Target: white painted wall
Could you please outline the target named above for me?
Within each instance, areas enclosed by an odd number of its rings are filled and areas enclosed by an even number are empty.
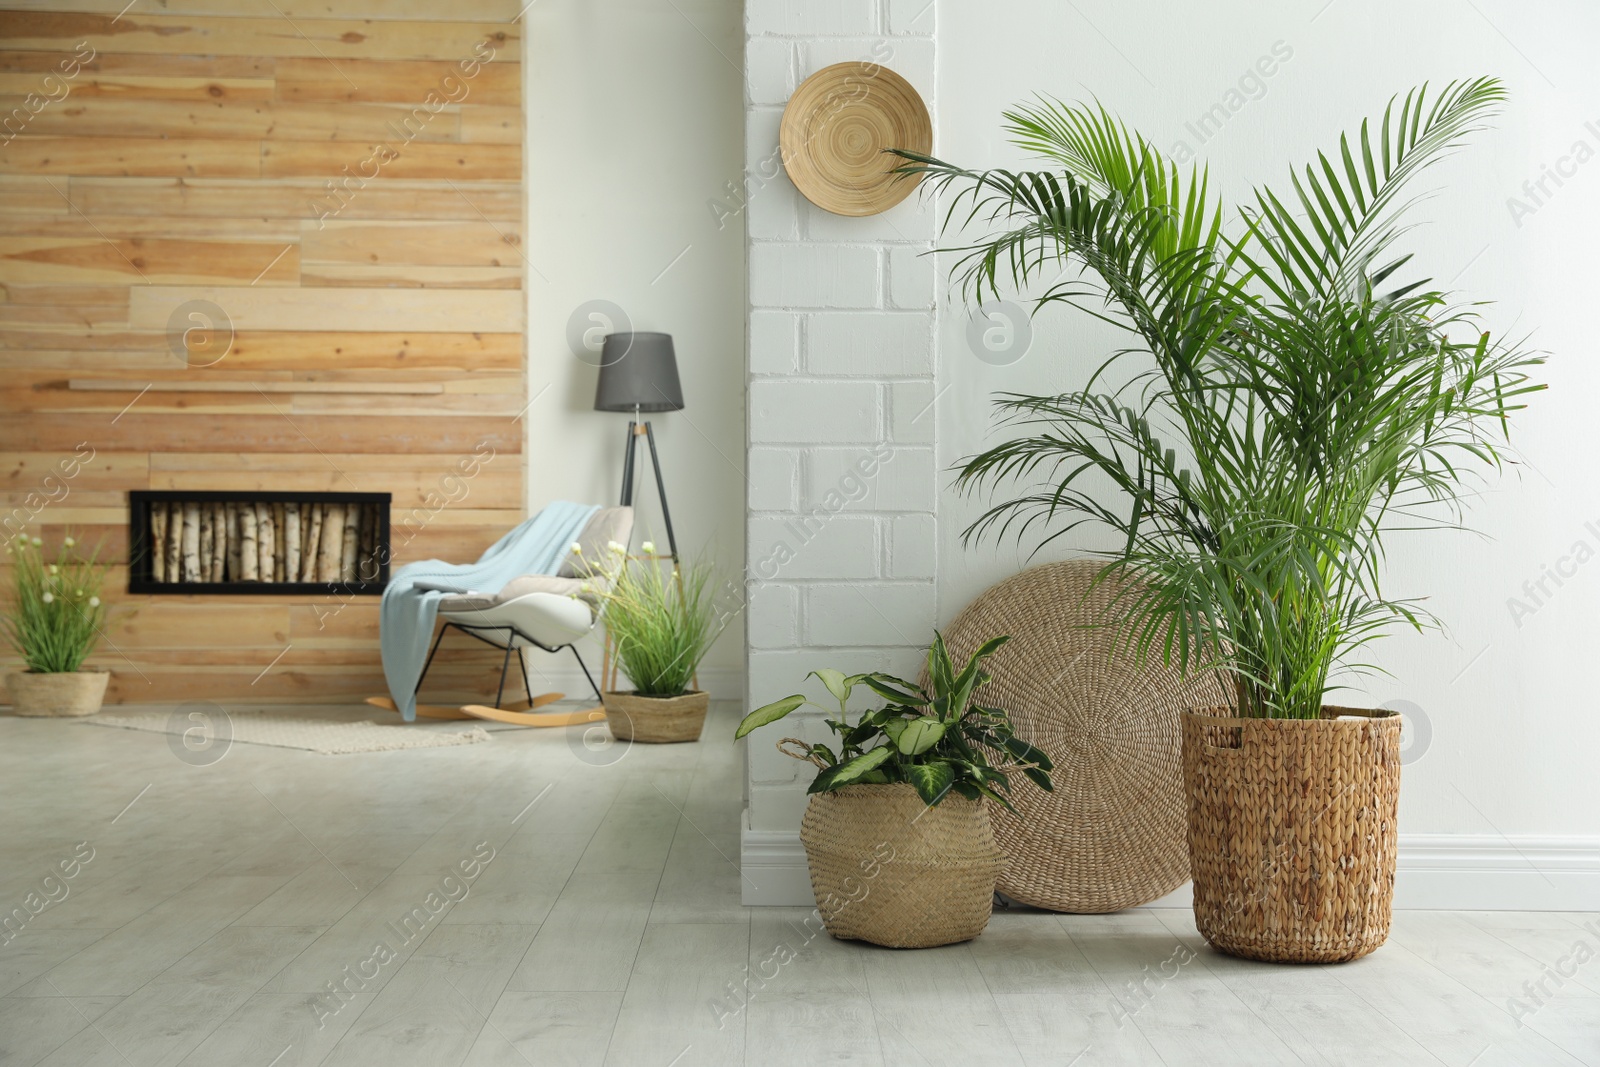
[[[570,319],[586,303],[599,299],[621,306],[635,328],[673,334],[687,408],[653,417],[679,548],[687,556],[712,556],[736,584],[744,555],[744,218],[713,210],[742,172],[743,134],[741,99],[742,6],[734,0],[539,0],[524,13],[527,206],[529,408],[526,412],[530,508],[557,497],[613,505],[618,495],[627,417],[593,411],[597,370],[574,356],[567,339]],[[710,653],[700,678],[717,696],[736,697],[743,691],[743,615]],[[647,455],[639,464],[636,496],[643,532],[666,549]],[[530,664],[570,691],[579,679],[569,660],[534,653]],[[597,645],[584,651],[598,665]]]
[[[1337,134],[1380,112],[1389,94],[1420,83],[1491,72],[1507,80],[1514,98],[1498,127],[1432,174],[1441,191],[1416,216],[1430,223],[1411,238],[1423,268],[1471,297],[1499,301],[1487,314],[1492,327],[1529,332],[1550,353],[1549,388],[1519,420],[1515,442],[1527,462],[1488,484],[1472,516],[1483,537],[1437,533],[1393,540],[1389,593],[1423,597],[1452,626],[1448,635],[1396,636],[1377,650],[1392,678],[1374,680],[1350,702],[1411,701],[1431,737],[1408,752],[1402,806],[1401,906],[1600,906],[1600,780],[1591,767],[1600,743],[1591,669],[1600,603],[1600,476],[1595,470],[1593,401],[1600,379],[1588,334],[1600,269],[1591,252],[1600,209],[1600,78],[1584,48],[1600,37],[1600,12],[1573,0],[1546,6],[1534,20],[1509,0],[1433,0],[1404,4],[1351,0],[1285,5],[1249,0],[1206,3],[1028,0],[915,2],[852,0],[809,6],[750,0],[747,90],[751,164],[771,150],[775,115],[805,68],[807,50],[855,37],[858,49],[907,28],[938,58],[933,102],[938,155],[974,167],[1027,165],[1002,138],[1000,111],[1040,93],[1102,100],[1169,151],[1186,142],[1231,199],[1263,180],[1282,187],[1289,167],[1337,145]],[[1027,545],[963,546],[959,534],[980,506],[949,491],[949,466],[992,441],[986,395],[999,390],[1048,393],[1075,387],[1117,342],[1114,333],[1066,310],[1052,310],[1035,323],[1031,350],[1012,366],[989,366],[969,351],[966,308],[947,296],[937,331],[935,622],[946,623],[983,588],[1027,565]],[[795,838],[804,775],[784,776],[761,742],[751,750],[752,807],[744,844],[745,874],[763,883],[750,902],[802,903],[807,892]],[[872,221],[823,217],[795,198],[781,175],[763,193],[776,233],[752,229],[751,304],[764,280],[784,271],[810,271],[838,281],[850,264],[818,261],[815,246],[872,244],[883,237]],[[750,696],[754,703],[791,691],[814,665],[904,664],[906,650],[856,638],[843,650],[812,624],[798,634],[752,632]],[[844,529],[813,541],[791,584],[882,580],[883,570],[861,571]],[[806,367],[773,356],[757,312],[751,323],[751,378],[803,376]],[[1569,575],[1517,624],[1507,602],[1561,560]],[[791,494],[767,495],[761,477],[752,481],[752,539],[765,510],[792,510]],[[797,590],[773,604],[772,624],[816,617]],[[776,480],[794,477],[791,460],[767,455],[751,465]],[[1558,166],[1565,177],[1530,196],[1522,184]],[[1200,137],[1191,125],[1218,103],[1227,117]],[[1083,538],[1040,554],[1035,563],[1094,546]],[[768,238],[796,244],[762,250]]]

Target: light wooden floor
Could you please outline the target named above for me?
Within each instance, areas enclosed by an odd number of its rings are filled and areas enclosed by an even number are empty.
[[[1581,941],[1600,951],[1600,915],[1399,913],[1392,943],[1362,962],[1338,967],[1268,967],[1217,956],[1203,946],[1186,911],[1138,912],[1099,917],[1000,912],[977,942],[924,952],[894,952],[807,936],[805,910],[741,908],[737,859],[741,786],[731,707],[718,707],[702,744],[590,752],[577,731],[497,730],[492,745],[336,757],[238,744],[211,767],[181,762],[162,735],[0,717],[0,911],[58,896],[0,948],[0,1060],[6,1067],[187,1064],[268,1067],[317,1064],[440,1067],[783,1065],[1063,1065],[1444,1064],[1454,1067],[1600,1064],[1600,957],[1558,986],[1546,974]],[[442,881],[484,841],[495,855],[459,902],[430,914],[429,893],[460,894],[463,883]],[[726,994],[743,983],[746,969],[777,974],[740,1009]],[[94,856],[68,881],[45,880],[85,840]],[[312,994],[365,969],[370,979],[348,978],[349,998],[311,1007]],[[414,937],[389,928],[414,908],[424,908]],[[394,960],[369,962],[380,939],[398,947]],[[1543,981],[1550,995],[1533,1001],[1523,984]]]

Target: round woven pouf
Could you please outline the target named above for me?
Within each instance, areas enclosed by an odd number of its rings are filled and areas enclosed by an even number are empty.
[[[1016,733],[1046,751],[1054,761],[1053,792],[1045,792],[1018,774],[1012,776],[1011,801],[1021,818],[988,804],[996,840],[1010,861],[998,882],[998,891],[1019,902],[1055,911],[1083,913],[1111,912],[1152,901],[1180,887],[1189,877],[1180,711],[1228,703],[1215,674],[1186,677],[1162,664],[1158,645],[1142,666],[1132,650],[1124,651],[1106,612],[1121,587],[1109,580],[1092,584],[1104,563],[1076,559],[1029,569],[984,591],[943,633],[958,666],[986,639],[1007,633],[1013,638],[986,662],[993,679],[981,692],[980,702],[1008,710]]]
[[[881,212],[905,199],[918,184],[919,177],[894,174],[906,161],[885,151],[897,148],[928,154],[932,148],[932,124],[927,108],[913,87],[897,73],[873,62],[845,62],[821,69],[803,82],[787,104],[780,127],[780,144],[785,169],[796,188],[816,206],[840,215],[865,216]]]

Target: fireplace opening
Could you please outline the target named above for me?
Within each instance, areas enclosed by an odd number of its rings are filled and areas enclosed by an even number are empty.
[[[138,490],[129,493],[129,592],[187,594],[380,594],[390,578],[390,493]]]

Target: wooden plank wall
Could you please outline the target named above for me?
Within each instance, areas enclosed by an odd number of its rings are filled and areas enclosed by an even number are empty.
[[[22,524],[56,544],[69,528],[105,543],[115,563],[107,639],[93,662],[113,670],[111,701],[342,701],[382,691],[375,598],[134,596],[126,594],[126,491],[133,488],[391,491],[397,565],[417,558],[471,559],[524,515],[521,411],[526,401],[523,325],[521,39],[517,3],[494,0],[0,0],[0,257],[0,528]],[[476,650],[446,659],[434,674],[441,699],[484,699],[500,659]]]

